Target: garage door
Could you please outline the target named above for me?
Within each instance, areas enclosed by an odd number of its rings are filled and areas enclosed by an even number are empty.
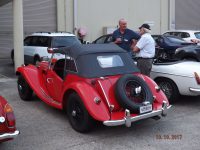
[[[199,5],[200,7],[200,0],[176,0],[175,3],[175,15],[176,25],[176,29],[189,29],[200,30],[200,12]]]
[[[24,32],[25,36],[33,32],[49,31],[48,32],[56,31],[57,27],[56,12],[56,0],[28,0],[23,0],[23,4],[24,24]],[[12,7],[12,3],[9,3],[5,5],[0,7],[0,54],[4,54],[9,57],[10,52],[13,47],[13,20]],[[3,56],[1,55],[0,55],[1,58]]]

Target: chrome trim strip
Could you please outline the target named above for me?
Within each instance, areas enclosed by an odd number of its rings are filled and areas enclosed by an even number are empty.
[[[105,92],[102,86],[100,81],[98,79],[98,82],[100,86],[105,97],[107,103],[109,107],[109,109],[111,105]]]
[[[9,139],[11,139],[17,137],[20,133],[17,129],[15,132],[11,133],[6,133],[1,135],[0,133],[0,140]]]
[[[183,75],[170,73],[166,72],[155,71],[153,70],[150,72],[155,73],[159,73],[160,74],[171,75],[181,77],[195,78],[194,77],[194,76]],[[156,78],[159,77],[161,76],[156,76]]]
[[[128,111],[126,109],[125,111],[125,115],[124,119],[120,120],[114,120],[104,121],[103,124],[107,126],[115,126],[124,125],[125,123],[126,127],[130,127],[132,122],[138,121],[144,119],[150,118],[155,116],[159,116],[160,115],[164,117],[167,115],[167,111],[173,106],[171,105],[167,106],[167,104],[164,100],[162,107],[162,109],[154,111],[153,111],[149,113],[144,114],[133,117],[130,117],[130,114],[126,112]]]
[[[198,93],[200,94],[200,89],[192,88],[190,86],[189,91],[193,92]]]

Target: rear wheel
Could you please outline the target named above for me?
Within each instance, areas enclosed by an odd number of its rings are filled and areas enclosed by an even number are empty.
[[[165,78],[159,78],[161,79],[157,79],[156,82],[164,93],[165,93],[166,96],[170,102],[171,103],[175,102],[178,98],[180,96],[179,91],[176,85],[172,80]]]
[[[93,126],[94,122],[93,118],[90,115],[86,109],[80,97],[75,93],[74,93],[70,95],[67,101],[67,105],[66,107],[67,111],[67,115],[70,123],[73,129],[74,129],[79,132],[87,132],[91,130]]]
[[[33,92],[32,90],[22,75],[19,75],[17,85],[18,83],[18,89],[19,95],[22,100],[27,101],[31,100]]]

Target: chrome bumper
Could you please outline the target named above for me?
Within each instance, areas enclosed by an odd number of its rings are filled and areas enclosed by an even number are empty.
[[[15,138],[18,134],[19,135],[20,132],[17,130],[15,132],[11,133],[0,134],[0,140],[9,139]]]
[[[190,86],[189,91],[190,91],[197,94],[200,94],[200,89],[192,88]]]
[[[162,107],[162,109],[150,112],[151,113],[148,113],[140,115],[134,117],[130,117],[130,111],[126,109],[125,111],[125,115],[124,119],[120,120],[114,120],[104,121],[103,124],[107,126],[115,126],[124,125],[125,123],[126,127],[131,127],[131,123],[137,121],[144,119],[150,118],[155,116],[159,116],[159,115],[163,116],[163,117],[167,115],[167,111],[171,108],[171,105],[167,106],[167,103],[165,102],[163,102]]]

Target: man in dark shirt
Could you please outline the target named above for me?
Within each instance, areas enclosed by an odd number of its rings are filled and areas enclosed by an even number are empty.
[[[140,35],[133,31],[127,28],[127,21],[124,19],[120,19],[119,22],[119,28],[113,32],[112,38],[114,43],[116,44],[128,52],[132,53],[131,46],[133,42],[133,40],[138,40],[140,37]]]

